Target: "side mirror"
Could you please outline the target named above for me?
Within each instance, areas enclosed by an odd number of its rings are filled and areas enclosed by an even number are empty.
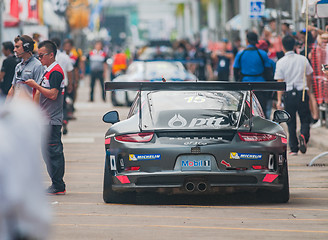
[[[102,120],[106,123],[110,123],[114,124],[120,121],[119,119],[119,115],[117,111],[111,111],[109,112],[108,112],[104,115]]]
[[[273,117],[273,121],[275,122],[282,123],[280,122],[285,122],[289,121],[290,117],[290,114],[284,110],[276,110],[274,113]]]

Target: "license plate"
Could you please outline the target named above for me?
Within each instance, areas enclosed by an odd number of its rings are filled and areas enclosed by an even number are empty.
[[[210,156],[204,155],[197,155],[193,156],[188,155],[184,156],[180,156],[181,160],[181,170],[184,171],[210,171],[211,169],[211,160]]]

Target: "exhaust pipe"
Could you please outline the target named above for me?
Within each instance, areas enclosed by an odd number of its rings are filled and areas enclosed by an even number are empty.
[[[203,182],[199,182],[201,183],[198,183],[197,188],[198,191],[203,192],[207,190],[207,184]]]
[[[185,187],[186,191],[191,192],[193,192],[195,189],[195,184],[193,182],[189,182],[187,183],[186,183]]]

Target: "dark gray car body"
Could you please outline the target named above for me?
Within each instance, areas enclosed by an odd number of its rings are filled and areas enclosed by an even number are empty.
[[[275,122],[263,118],[262,110],[255,96],[247,91],[222,92],[218,91],[210,93],[202,91],[160,92],[140,92],[131,108],[128,119],[113,124],[106,133],[105,138],[106,158],[104,184],[104,202],[113,202],[120,201],[126,192],[158,191],[156,192],[198,194],[262,189],[267,190],[275,196],[280,194],[284,195],[283,199],[279,197],[278,202],[285,202],[289,199],[288,176],[286,152],[286,134],[281,126]],[[134,142],[120,141],[119,136],[126,136],[141,133],[149,136],[150,140],[146,142]],[[238,134],[246,134],[246,138],[257,136],[268,136],[270,140],[262,141],[246,141]],[[212,109],[218,95],[220,99],[221,109]],[[250,96],[252,96],[251,105],[253,110],[250,118]],[[140,103],[142,107],[142,118],[140,114]]]

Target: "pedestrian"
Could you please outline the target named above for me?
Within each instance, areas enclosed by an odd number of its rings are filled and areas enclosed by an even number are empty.
[[[277,94],[277,108],[282,110],[282,97],[283,95],[285,109],[291,116],[290,120],[287,122],[289,135],[289,139],[290,155],[297,155],[298,151],[304,154],[307,149],[307,143],[310,137],[310,131],[311,115],[309,107],[309,97],[307,93],[311,87],[313,70],[307,58],[294,52],[295,44],[295,40],[292,36],[287,36],[282,39],[283,46],[283,50],[285,54],[284,58],[279,59],[276,65],[276,69],[274,78],[280,82],[286,82],[286,92],[279,91]],[[298,113],[301,124],[300,134],[297,139],[296,128],[296,113]],[[306,75],[306,81],[304,81],[304,72]],[[303,89],[306,91],[303,97]]]
[[[3,42],[2,45],[2,52],[6,58],[3,62],[2,65],[0,75],[0,86],[1,91],[4,96],[7,96],[8,92],[11,87],[11,85],[15,72],[15,68],[19,61],[19,59],[15,57],[14,52],[14,46],[12,42],[8,41],[9,42]]]
[[[63,133],[65,136],[68,132],[68,128],[67,127],[69,119],[68,118],[68,110],[66,98],[67,98],[67,94],[71,93],[73,89],[73,71],[74,69],[70,59],[68,55],[60,51],[61,43],[60,39],[58,38],[54,38],[50,40],[52,41],[56,44],[57,48],[56,59],[57,63],[61,66],[64,72],[64,78],[65,88],[63,106]]]
[[[264,112],[265,115],[267,119],[270,119],[272,110],[273,98],[273,92],[269,91],[271,92],[267,92],[267,99],[266,112]],[[271,43],[267,40],[259,40],[257,45],[256,43],[256,46],[257,48],[262,50],[266,52],[268,55],[269,56],[268,52],[270,44]],[[271,79],[274,80],[274,74],[276,66],[276,62],[269,58],[269,62],[271,66],[272,70],[272,72]]]
[[[272,80],[272,67],[269,60],[268,56],[266,52],[262,50],[257,48],[256,45],[258,42],[258,35],[253,32],[248,32],[246,41],[247,45],[247,48],[239,52],[236,56],[233,67],[234,67],[234,75],[236,81],[247,82],[264,82],[267,80]],[[261,105],[264,113],[266,112],[267,105],[267,101],[269,98],[269,93],[262,91],[257,91],[255,94]]]
[[[22,94],[18,97],[6,104],[0,98],[0,199],[0,240],[16,240],[47,239],[50,232],[51,217],[50,206],[44,193],[40,148],[43,130],[40,120],[42,116],[38,107],[32,101],[28,95],[24,95],[22,90]]]
[[[90,102],[94,102],[94,88],[97,78],[99,81],[101,86],[102,92],[102,98],[105,103],[106,99],[106,98],[104,86],[104,79],[106,79],[107,73],[107,56],[105,52],[103,50],[103,46],[101,41],[97,41],[94,46],[94,49],[90,51],[88,55],[87,56],[87,60],[89,60],[90,64],[91,77],[90,88]]]
[[[47,190],[48,193],[54,195],[62,195],[66,193],[66,187],[63,178],[64,174],[65,162],[63,151],[63,145],[61,141],[61,130],[63,118],[64,81],[64,73],[61,67],[55,60],[57,49],[56,45],[52,41],[46,40],[39,44],[38,54],[42,65],[47,67],[40,84],[38,84],[32,79],[27,80],[26,84],[36,89],[37,91],[36,95],[39,96],[39,103],[41,108],[47,117],[47,123],[49,130],[49,135],[47,141],[47,150],[42,152],[47,166],[47,169],[52,181],[52,185]]]
[[[82,61],[83,55],[83,53],[81,49],[75,47],[74,45],[74,41],[71,39],[65,39],[63,45],[63,49],[65,53],[69,56],[74,68],[73,73],[73,87],[72,92],[68,94],[70,99],[72,100],[72,108],[68,113],[68,118],[74,120],[72,119],[76,119],[73,115],[74,110],[75,112],[74,104],[76,100],[77,96],[77,91],[79,84],[80,80],[83,79],[83,75],[85,71],[84,66],[83,59]]]
[[[14,49],[15,56],[21,58],[21,62],[16,65],[15,72],[12,82],[12,86],[8,92],[7,98],[13,97],[15,93],[16,94],[20,94],[18,93],[23,89],[27,91],[28,94],[32,99],[35,92],[31,87],[25,84],[25,80],[32,79],[37,82],[35,83],[40,83],[44,70],[44,69],[41,63],[38,59],[34,57],[32,53],[34,48],[34,42],[31,37],[25,35],[17,36],[14,41],[15,42]]]
[[[228,50],[228,39],[222,39],[221,44],[222,44],[222,48],[219,50],[213,53],[212,58],[214,59],[215,65],[216,65],[215,70],[217,73],[217,79],[215,80],[222,81],[229,81],[230,72],[230,68],[231,62],[233,59],[234,58],[233,53],[232,51]]]

